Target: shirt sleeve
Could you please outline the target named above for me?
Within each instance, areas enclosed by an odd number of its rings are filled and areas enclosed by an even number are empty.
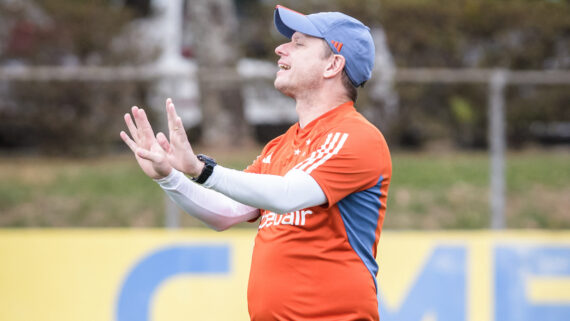
[[[390,161],[385,159],[390,156],[386,144],[380,133],[376,133],[372,130],[361,129],[350,131],[341,131],[328,133],[321,146],[307,158],[293,168],[309,173],[317,182],[325,194],[328,202],[327,206],[331,207],[349,194],[369,188],[377,184],[381,176],[383,166],[389,165]]]
[[[282,136],[279,136],[268,143],[263,149],[261,153],[257,157],[243,172],[259,174],[261,173],[262,162],[263,160],[267,155],[267,151],[271,149],[274,145],[276,145],[281,137]]]
[[[248,166],[244,171],[244,172],[253,173],[260,173],[261,164],[260,163],[261,155],[259,155],[253,162],[253,163]]]

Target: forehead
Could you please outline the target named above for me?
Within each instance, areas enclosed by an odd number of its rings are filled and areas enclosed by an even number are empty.
[[[310,40],[308,41],[317,40],[321,40],[321,38],[314,37],[297,31],[297,32],[294,33],[291,38],[293,40]]]

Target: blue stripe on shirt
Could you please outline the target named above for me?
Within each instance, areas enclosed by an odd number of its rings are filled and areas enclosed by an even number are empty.
[[[351,194],[346,197],[337,203],[339,209],[345,226],[349,242],[352,247],[370,272],[374,281],[377,290],[376,275],[378,271],[378,266],[372,252],[376,236],[376,229],[378,224],[379,214],[379,210],[382,205],[380,201],[381,192],[380,188],[384,177],[380,177],[376,185],[366,190]]]

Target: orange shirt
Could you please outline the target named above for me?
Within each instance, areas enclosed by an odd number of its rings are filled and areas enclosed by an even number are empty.
[[[296,123],[283,135],[276,138],[267,144],[258,158],[245,170],[254,173],[284,175],[293,168],[306,171],[316,180],[326,195],[328,202],[325,206],[318,206],[284,214],[278,214],[262,210],[252,258],[248,289],[248,302],[250,318],[256,320],[379,320],[376,279],[378,269],[375,258],[386,207],[386,201],[391,172],[391,160],[387,144],[381,132],[355,110],[352,101],[339,106],[301,128]]]

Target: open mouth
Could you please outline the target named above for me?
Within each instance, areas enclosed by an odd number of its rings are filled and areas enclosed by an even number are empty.
[[[279,66],[279,69],[284,70],[289,70],[291,67],[287,65],[281,64],[277,65]]]

